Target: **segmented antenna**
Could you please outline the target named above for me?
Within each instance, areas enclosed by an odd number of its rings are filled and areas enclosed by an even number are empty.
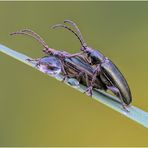
[[[85,42],[81,32],[77,25],[76,24],[76,23],[70,20],[64,20],[64,23],[70,23],[76,30],[80,39],[83,44],[84,47],[87,46],[86,42]]]
[[[44,41],[42,37],[41,37],[35,32],[30,29],[24,29],[20,30],[23,32],[27,32],[31,34],[35,37],[37,38],[41,41],[43,41],[41,42],[45,44],[44,45],[48,46],[46,42]]]
[[[83,47],[84,45],[84,44],[79,35],[69,27],[63,24],[55,24],[57,25],[52,25],[54,26],[50,27],[54,29],[62,27],[65,28],[70,31],[74,34],[75,34],[78,39]]]
[[[47,49],[48,49],[48,46],[45,42],[38,34],[33,31],[29,29],[22,29],[22,30],[14,32],[13,32],[9,35],[16,35],[21,34],[33,37],[34,38]]]

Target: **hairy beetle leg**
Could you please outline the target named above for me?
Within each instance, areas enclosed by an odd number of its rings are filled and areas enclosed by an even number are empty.
[[[85,93],[89,96],[92,97],[92,93],[93,87],[91,86],[89,86],[84,93]]]
[[[107,88],[113,92],[113,93],[118,95],[121,102],[121,104],[124,110],[128,112],[130,111],[127,109],[127,105],[123,102],[122,97],[120,93],[119,89],[113,86],[107,86]]]
[[[86,79],[87,85],[88,87],[84,93],[85,93],[90,96],[92,97],[92,93],[95,80],[97,75],[100,71],[100,65],[98,65],[95,70],[94,70],[92,79],[90,85],[87,77],[87,76],[86,74]]]
[[[62,60],[61,62],[60,60],[61,66],[61,68],[64,76],[61,82],[63,82],[67,81],[68,77],[68,75],[63,65],[64,65]]]
[[[80,56],[84,53],[82,52],[74,54],[67,54],[69,55],[65,54],[63,55],[65,59],[66,58],[70,58],[78,56]]]
[[[30,62],[31,61],[38,61],[42,58],[38,58],[34,59],[25,59]]]
[[[64,76],[61,82],[66,82],[68,78],[68,75],[66,74],[64,74]]]
[[[127,109],[127,105],[123,104],[123,106],[122,104],[123,108],[126,112],[131,112]]]
[[[66,82],[68,78],[68,77],[67,73],[66,76],[65,74],[61,82]]]
[[[40,58],[37,58],[33,59],[25,59],[30,62],[34,61],[37,62],[35,66],[37,69],[40,64],[39,65],[39,61],[42,59]]]
[[[92,96],[92,90],[93,88],[89,83],[88,77],[86,73],[84,73],[85,75],[87,88],[83,93],[88,95],[89,96],[93,97]]]
[[[100,69],[100,65],[98,65],[95,70],[94,69],[93,76],[91,82],[89,86],[86,90],[85,92],[90,96],[92,97],[92,94],[94,83],[96,79],[97,74],[101,71]]]

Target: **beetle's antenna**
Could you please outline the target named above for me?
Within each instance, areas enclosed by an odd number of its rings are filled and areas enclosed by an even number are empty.
[[[71,24],[76,30],[80,39],[83,44],[84,48],[85,47],[87,46],[86,42],[85,42],[81,32],[77,25],[76,24],[76,23],[70,20],[64,20],[64,23],[68,23],[67,22]]]
[[[82,41],[78,34],[69,27],[65,25],[61,24],[55,24],[57,25],[52,25],[54,26],[50,27],[54,29],[62,27],[65,28],[70,31],[74,34],[75,34],[75,35],[79,40],[82,46],[84,46],[83,39]]]
[[[9,35],[16,35],[21,34],[33,37],[34,38],[47,49],[48,49],[48,46],[45,42],[38,34],[33,31],[29,29],[25,29],[15,32],[13,32]]]
[[[42,38],[35,32],[30,29],[22,29],[21,32],[26,32],[32,34],[32,36],[33,36],[38,39],[45,45],[47,46],[47,45],[43,39],[44,38]]]

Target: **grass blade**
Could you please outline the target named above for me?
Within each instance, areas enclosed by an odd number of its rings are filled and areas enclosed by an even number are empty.
[[[102,91],[95,91],[94,89],[93,94],[92,98],[93,97],[96,100],[109,107],[125,116],[142,125],[147,128],[148,128],[148,112],[146,112],[138,108],[139,107],[132,106],[128,108],[129,112],[126,112],[122,107],[120,103],[120,102],[116,101],[118,100],[116,97]],[[29,62],[25,59],[31,59],[31,58],[23,54],[17,52],[5,46],[0,44],[0,51],[22,62],[28,65],[37,69],[35,65],[37,64],[34,62]],[[85,86],[81,85],[79,87],[75,87],[66,82],[64,83],[82,92],[84,92],[86,88]],[[57,76],[53,78],[55,78],[60,81],[62,80],[63,76],[61,75],[57,75]]]

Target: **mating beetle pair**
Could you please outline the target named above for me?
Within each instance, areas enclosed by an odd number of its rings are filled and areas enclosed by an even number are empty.
[[[48,47],[41,37],[32,31],[28,29],[25,29],[18,32],[12,33],[12,35],[17,34],[23,34],[28,35],[34,37],[43,45],[45,49],[42,51],[45,53],[51,56],[51,55],[57,58],[57,60],[60,64],[61,70],[65,77],[72,77],[72,76],[77,79],[83,84],[89,86],[87,90],[87,92],[91,94],[93,88],[102,89],[106,91],[107,89],[112,91],[116,96],[118,96],[121,101],[123,108],[127,109],[126,108],[125,106],[130,104],[132,100],[131,93],[128,84],[126,80],[122,74],[112,61],[110,60],[106,57],[100,52],[99,51],[87,46],[79,29],[76,24],[72,21],[68,20],[65,20],[64,23],[69,23],[78,31],[76,32],[71,29],[71,28],[64,24],[58,24],[53,26],[53,28],[63,27],[67,29],[76,35],[82,45],[81,50],[85,54],[80,53],[76,54],[70,54],[66,52],[58,51],[54,49]],[[42,58],[38,60],[38,64],[44,65],[44,63],[48,67],[50,67],[49,57],[44,57],[44,61],[43,58]]]

